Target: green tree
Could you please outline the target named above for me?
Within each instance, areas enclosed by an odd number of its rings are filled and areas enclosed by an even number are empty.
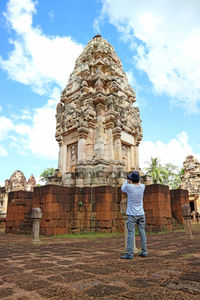
[[[176,166],[170,163],[166,164],[165,164],[163,168],[164,168],[165,172],[163,174],[163,179],[164,184],[169,185],[170,189],[174,189],[179,187],[181,180],[179,174],[180,171],[179,170],[178,166]]]
[[[163,183],[163,179],[162,174],[163,170],[161,165],[160,164],[159,160],[156,156],[156,158],[152,158],[151,156],[151,161],[148,163],[149,165],[150,166],[145,169],[146,171],[146,175],[147,175],[151,176],[154,184],[161,183]]]
[[[170,163],[168,163],[163,166],[159,163],[159,159],[157,158],[151,158],[151,162],[149,162],[149,167],[145,169],[147,170],[146,175],[148,175],[152,177],[153,183],[161,183],[170,187],[170,189],[177,189],[180,185],[181,181],[181,177],[184,173],[184,171],[183,169],[179,169],[179,167]]]
[[[40,178],[40,180],[46,183],[47,183],[49,178],[54,175],[54,174],[56,170],[55,168],[47,168],[41,173]]]

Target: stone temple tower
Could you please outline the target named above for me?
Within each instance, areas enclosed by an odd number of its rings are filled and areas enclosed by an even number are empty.
[[[96,35],[86,46],[83,52],[76,60],[74,70],[70,76],[67,86],[62,92],[60,101],[57,106],[56,119],[57,119],[56,134],[56,139],[59,144],[59,159],[58,166],[62,175],[62,180],[65,185],[81,187],[86,186],[104,186],[102,185],[115,186],[121,184],[123,178],[126,178],[127,172],[139,169],[138,152],[138,146],[142,138],[142,130],[139,109],[133,105],[136,99],[135,93],[129,84],[120,60],[115,52],[114,48],[104,39],[100,35]]]

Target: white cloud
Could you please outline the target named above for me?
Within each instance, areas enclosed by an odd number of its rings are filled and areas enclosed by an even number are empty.
[[[42,157],[48,159],[55,159],[55,161],[58,157],[58,145],[55,139],[56,120],[55,117],[56,109],[56,105],[55,105],[57,101],[52,97],[48,102],[47,104],[40,108],[36,109],[33,118],[33,125],[30,136],[29,137],[29,148],[31,149],[32,153],[40,157]],[[56,93],[54,90],[54,94]]]
[[[154,88],[157,93],[165,93],[172,97],[175,104],[184,107],[187,112],[194,113],[199,112],[200,94],[200,88],[199,84],[200,80],[200,17],[199,19],[200,9],[199,0],[182,1],[178,0],[171,1],[165,0],[161,1],[153,0],[145,0],[141,1],[133,0],[103,0],[103,8],[100,16],[99,23],[102,19],[102,15],[108,15],[110,23],[116,26],[126,39],[131,39],[132,47],[135,47],[136,54],[134,58],[138,68],[146,72]],[[95,26],[99,25],[98,20],[95,20]]]
[[[162,141],[158,141],[154,143],[150,141],[142,141],[140,147],[139,151],[140,155],[140,164],[141,168],[144,168],[148,166],[147,162],[150,162],[152,156],[153,158],[158,157],[160,160],[161,164],[171,163],[180,167],[182,167],[183,162],[185,159],[187,155],[194,155],[199,161],[200,159],[200,154],[198,154],[194,153],[191,146],[189,145],[188,140],[188,136],[186,132],[181,132],[181,133],[167,143],[163,143]]]
[[[58,101],[61,92],[59,88],[54,88],[51,96],[46,104],[42,107],[38,108],[33,111],[32,124],[28,125],[20,122],[20,118],[15,118],[12,122],[10,119],[3,116],[0,117],[0,140],[6,140],[9,142],[9,146],[15,149],[18,153],[22,155],[26,155],[30,150],[36,157],[41,157],[45,159],[58,159],[58,145],[55,140],[56,122],[55,116],[56,112],[56,105]],[[7,155],[7,151],[0,145],[0,155]]]
[[[16,133],[23,136],[25,135],[29,135],[30,137],[31,133],[31,127],[28,125],[22,123],[17,125],[16,124],[15,129]]]
[[[31,120],[31,114],[29,110],[25,109],[23,109],[22,111],[21,109],[21,114],[20,118],[23,120]]]
[[[5,186],[5,181],[0,180],[0,187],[1,187]]]
[[[10,0],[7,5],[7,11],[4,15],[10,28],[14,30],[16,34],[16,39],[9,42],[13,45],[13,50],[8,54],[8,59],[3,59],[0,55],[0,66],[3,70],[7,71],[10,78],[23,84],[30,85],[35,92],[42,94],[51,92],[52,84],[57,85],[62,88],[65,86],[70,73],[73,69],[75,60],[84,48],[79,44],[72,40],[71,36],[58,37],[60,36],[45,36],[41,29],[32,26],[32,17],[34,13],[36,13],[35,3],[30,0],[24,0],[20,1],[16,0]]]
[[[8,154],[7,150],[2,146],[0,144],[0,156],[7,156]]]
[[[12,121],[4,116],[1,116],[0,119],[0,140],[2,140],[6,138],[8,132],[14,129],[14,125],[13,125]]]

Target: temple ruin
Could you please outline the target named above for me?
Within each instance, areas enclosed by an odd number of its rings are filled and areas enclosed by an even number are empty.
[[[74,69],[65,88],[62,93],[60,101],[57,106],[57,114],[56,139],[59,144],[59,161],[58,166],[62,174],[62,180],[65,186],[76,186],[81,187],[93,185],[93,186],[106,185],[113,186],[120,185],[128,172],[139,169],[138,146],[143,137],[139,109],[132,104],[136,101],[135,91],[129,84],[120,60],[115,52],[114,48],[104,39],[100,35],[96,35],[86,46],[81,55],[77,58]]]
[[[22,171],[18,170],[17,170],[13,172],[13,173],[10,177],[10,178],[5,180],[5,186],[0,188],[0,215],[5,216],[7,211],[7,205],[8,197],[8,193],[12,191],[18,191],[22,190],[23,191],[33,191],[33,189],[36,185],[36,181],[33,175],[31,175],[27,182],[25,177]]]
[[[121,186],[130,171],[139,169],[138,147],[142,137],[142,130],[139,110],[134,104],[136,97],[134,90],[130,86],[120,61],[111,45],[98,34],[87,44],[81,55],[77,58],[74,69],[65,88],[62,93],[60,101],[57,106],[56,117],[57,121],[56,130],[56,139],[59,144],[59,154],[58,169],[47,185],[35,187],[33,191],[13,191],[8,194],[8,210],[6,220],[6,233],[30,233],[32,224],[31,213],[34,208],[40,208],[42,212],[40,228],[41,235],[55,235],[69,233],[98,232],[117,232],[125,230],[123,216],[120,211],[120,202],[126,195],[121,192]],[[152,231],[173,230],[173,217],[179,224],[183,224],[183,218],[180,214],[182,204],[188,203],[188,191],[179,190],[169,191],[169,187],[148,182],[144,196],[144,208],[146,213],[147,229]]]
[[[200,162],[191,155],[188,155],[183,163],[184,174],[182,175],[181,188],[188,190],[191,211],[196,211],[200,212]]]

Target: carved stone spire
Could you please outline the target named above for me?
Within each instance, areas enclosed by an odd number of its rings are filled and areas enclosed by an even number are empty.
[[[135,91],[129,84],[120,60],[115,52],[114,48],[104,39],[100,35],[96,35],[86,46],[82,53],[76,60],[74,70],[71,74],[66,88],[62,91],[60,102],[57,106],[57,116],[56,139],[59,143],[60,148],[59,163],[59,167],[63,174],[68,174],[74,170],[82,164],[87,164],[91,166],[97,165],[97,161],[101,160],[101,163],[118,165],[128,171],[139,167],[137,154],[133,147],[138,147],[142,137],[142,130],[139,109],[133,105],[136,99]],[[70,148],[73,143],[77,143],[77,165],[73,167],[69,152]],[[122,158],[122,143],[125,155]],[[115,147],[120,147],[120,149],[115,149]],[[84,152],[81,155],[80,151]]]

